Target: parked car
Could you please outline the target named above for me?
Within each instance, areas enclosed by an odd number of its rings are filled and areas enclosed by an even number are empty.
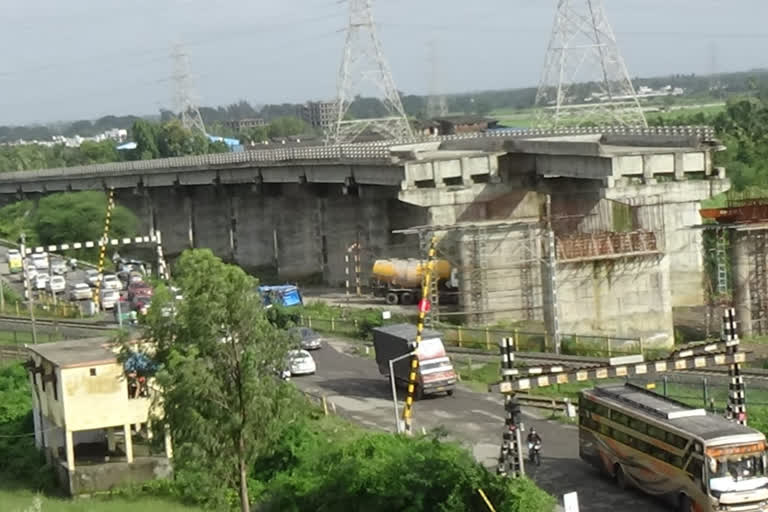
[[[116,303],[119,299],[119,291],[112,289],[102,289],[100,292],[100,298],[101,306],[103,310],[110,310],[114,308]]]
[[[54,275],[48,280],[47,289],[53,293],[63,292],[66,288],[66,282],[65,278],[59,275]]]
[[[68,295],[70,300],[86,300],[92,298],[92,293],[90,288],[88,284],[80,282],[73,285],[70,289]]]
[[[52,261],[51,266],[51,272],[56,275],[61,275],[65,274],[67,270],[67,266],[64,260],[59,259]]]
[[[108,274],[103,276],[102,281],[102,288],[108,290],[113,290],[118,291],[122,289],[123,285],[116,275],[112,274]]]
[[[34,267],[39,270],[48,270],[49,264],[49,259],[47,253],[43,252],[44,253],[33,253],[30,257],[31,262]]]
[[[289,330],[289,335],[299,341],[302,349],[309,350],[314,350],[322,348],[322,337],[310,328],[304,327],[295,327]]]
[[[100,276],[98,271],[94,269],[88,269],[85,273],[86,282],[91,286],[96,286],[100,280]]]
[[[35,289],[40,290],[44,290],[47,286],[47,284],[50,279],[49,274],[42,272],[38,272],[34,277],[33,283]]]
[[[288,369],[291,375],[310,375],[316,373],[316,364],[310,353],[305,350],[292,350],[288,352]]]

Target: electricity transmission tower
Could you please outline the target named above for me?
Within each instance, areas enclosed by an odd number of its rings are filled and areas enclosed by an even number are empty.
[[[632,126],[647,126],[646,120],[608,20],[602,0],[558,0],[555,22],[535,103],[537,110],[537,125],[542,128],[555,127],[564,124],[616,124]]]
[[[431,78],[430,87],[430,93],[427,100],[426,113],[427,120],[447,116],[447,109],[446,98],[441,92],[441,87],[439,73],[439,69],[435,43],[432,41],[430,45]]]
[[[172,56],[174,63],[174,70],[172,77],[175,88],[174,93],[174,97],[175,109],[183,125],[187,130],[194,131],[199,131],[205,135],[207,133],[201,116],[194,97],[188,56],[184,51],[182,45],[178,44],[173,47]]]
[[[396,139],[408,138],[412,136],[412,131],[389,68],[385,60],[381,46],[377,36],[371,8],[372,0],[349,0],[349,23],[347,28],[344,52],[337,83],[337,118],[329,134],[329,142],[339,144],[352,142],[365,132],[374,132],[387,138]],[[386,113],[385,117],[351,120],[347,119],[350,106],[356,97],[367,94],[375,94],[381,102]]]

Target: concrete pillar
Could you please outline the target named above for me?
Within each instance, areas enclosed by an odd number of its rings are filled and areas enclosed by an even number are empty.
[[[674,179],[677,181],[681,181],[685,180],[684,165],[684,154],[679,152],[674,154]]]
[[[173,456],[172,441],[170,432],[170,428],[166,424],[164,431],[164,442],[166,457],[170,460]]]
[[[193,202],[188,190],[184,189],[183,194],[184,192],[184,210],[187,221],[188,231],[188,239],[190,248],[195,248],[194,219]]]
[[[736,310],[736,318],[740,337],[752,336],[752,316],[751,307],[749,246],[750,240],[749,235],[732,229],[730,232],[731,237],[730,250],[732,273],[733,302]]]
[[[74,451],[73,436],[73,432],[69,430],[65,430],[65,443],[66,457],[67,467],[69,471],[75,471],[75,460]]]
[[[128,463],[132,463],[134,459],[133,453],[132,438],[132,432],[130,423],[123,426],[125,441],[125,449],[126,459]]]
[[[107,440],[107,444],[108,452],[114,453],[116,449],[116,443],[115,436],[114,427],[107,427],[106,430]]]

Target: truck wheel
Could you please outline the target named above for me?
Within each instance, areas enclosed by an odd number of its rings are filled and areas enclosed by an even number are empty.
[[[454,395],[454,391],[455,390],[451,389],[446,392],[449,397],[453,396]]]
[[[400,297],[400,303],[403,305],[412,305],[414,302],[414,296],[412,293],[408,292],[404,292]]]
[[[399,301],[399,298],[397,294],[393,292],[388,292],[386,295],[385,299],[387,304],[390,305],[397,305]]]

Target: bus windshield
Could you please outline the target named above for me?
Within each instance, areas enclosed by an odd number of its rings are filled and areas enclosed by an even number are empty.
[[[709,481],[710,490],[716,493],[752,490],[768,485],[768,478],[766,478],[766,453],[747,454],[713,457],[708,457]]]

